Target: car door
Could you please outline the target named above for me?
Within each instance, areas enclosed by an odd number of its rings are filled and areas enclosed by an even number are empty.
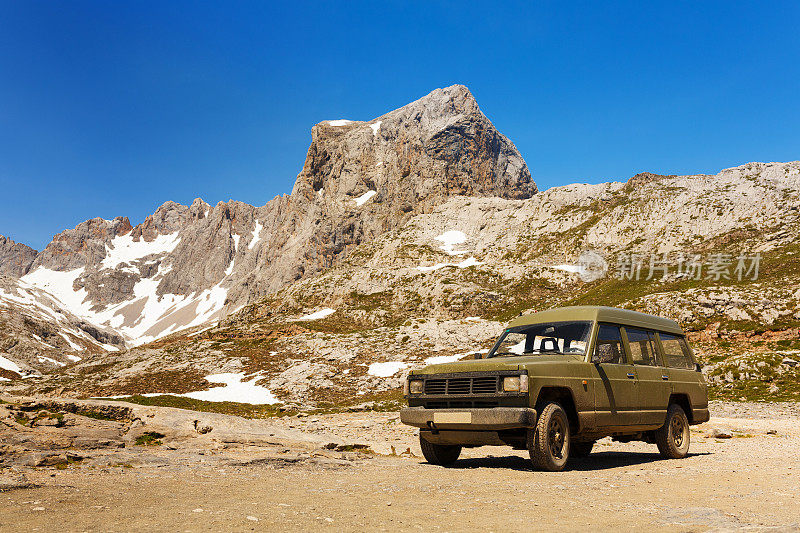
[[[692,408],[707,409],[707,391],[701,375],[696,369],[696,364],[684,337],[660,332],[658,334],[667,369],[674,394],[686,394],[689,398]],[[691,416],[688,412],[686,416]]]
[[[609,428],[635,425],[638,421],[636,368],[627,361],[622,341],[620,327],[612,324],[599,324],[592,356],[591,372],[594,383],[596,420],[599,427]]]
[[[624,327],[624,334],[632,361],[637,370],[638,386],[638,396],[637,401],[639,413],[639,423],[643,425],[656,426],[661,426],[665,422],[671,389],[668,371],[664,366],[662,355],[657,346],[654,332],[642,329],[630,327]]]

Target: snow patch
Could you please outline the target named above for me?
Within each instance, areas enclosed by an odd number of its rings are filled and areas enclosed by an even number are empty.
[[[481,265],[484,263],[479,261],[475,258],[471,257],[455,265],[459,268],[467,268],[473,266]]]
[[[161,277],[171,268],[162,265],[154,278],[142,278],[134,285],[132,298],[99,311],[92,309],[93,304],[87,297],[87,289],[73,290],[74,283],[84,272],[83,268],[62,272],[41,267],[21,278],[20,283],[23,287],[35,288],[47,292],[40,294],[20,290],[21,296],[12,296],[15,302],[26,305],[63,322],[64,315],[41,302],[52,301],[55,308],[64,308],[94,324],[110,326],[125,336],[129,346],[138,346],[182,329],[203,325],[218,317],[225,305],[228,289],[221,286],[222,282],[208,289],[187,295],[164,294],[159,296],[157,290]],[[140,243],[134,243],[129,246],[115,237],[115,247],[104,260],[106,266],[114,266],[143,252]],[[158,245],[163,250],[178,243],[177,233],[168,244],[162,235]],[[101,345],[108,351],[118,351],[117,346]],[[147,243],[147,255],[154,251],[153,243]],[[226,276],[232,273],[233,261],[226,271]],[[0,297],[8,298],[5,292],[0,292]]]
[[[372,124],[369,126],[372,130],[374,136],[377,136],[382,123],[382,121],[379,121],[374,124]]]
[[[447,356],[436,356],[425,359],[424,362],[429,365],[432,364],[437,364],[448,363],[458,361],[469,355],[477,353],[484,354],[489,352],[488,348],[484,350],[477,350],[469,352]]]
[[[51,319],[57,322],[61,322],[65,320],[63,313],[57,310],[61,305],[50,295],[30,286],[23,281],[19,281],[21,286],[16,288],[16,293],[9,293],[0,288],[0,298],[7,300],[2,304],[6,307],[10,307],[12,303],[23,307],[28,311],[41,317],[47,319]],[[51,303],[52,307],[46,304]]]
[[[48,362],[56,365],[62,367],[66,366],[66,364],[45,356],[38,356],[37,359],[40,363]]]
[[[12,361],[0,355],[0,368],[22,375],[23,373],[22,369],[18,365]]]
[[[235,252],[238,252],[239,243],[241,238],[241,236],[237,234],[233,234],[232,237],[232,238],[234,241],[235,248]]]
[[[204,401],[219,402],[234,402],[258,405],[281,403],[266,387],[254,384],[261,376],[257,376],[248,381],[243,381],[245,374],[241,373],[221,373],[206,376],[206,380],[213,383],[222,383],[224,387],[214,387],[208,390],[188,393],[177,395]]]
[[[390,377],[408,366],[408,363],[402,362],[381,362],[379,363],[371,363],[368,369],[368,374],[378,377]]]
[[[432,266],[425,267],[421,266],[415,267],[419,270],[425,272],[434,271],[443,268],[448,267],[465,268],[480,265],[484,264],[473,257],[470,257],[459,263],[438,263]]]
[[[134,241],[131,234],[124,235],[115,237],[111,242],[111,249],[106,245],[106,256],[101,262],[101,269],[114,269],[120,264],[132,262],[153,254],[160,254],[172,252],[181,240],[177,232],[171,234],[159,235],[151,242],[146,242],[143,238],[138,241]]]
[[[59,334],[70,346],[73,350],[79,351],[83,351],[84,349],[82,346],[72,341],[67,335],[63,333],[59,333]]]
[[[248,249],[252,250],[261,238],[261,233],[263,226],[260,221],[256,220],[252,239],[248,245]]]
[[[83,288],[77,291],[73,290],[73,285],[76,279],[84,273],[84,268],[81,268],[69,271],[55,271],[43,267],[39,267],[34,271],[27,274],[20,279],[24,282],[46,291],[54,296],[75,314],[80,314],[84,315],[91,314],[90,305],[84,303],[88,292]]]
[[[374,196],[377,192],[373,190],[370,190],[360,196],[354,200],[357,206],[361,206]]]
[[[561,265],[557,265],[550,267],[554,269],[570,272],[573,273],[580,273],[581,269],[582,268],[578,265],[562,264]]]
[[[352,123],[355,121],[344,119],[338,119],[334,120],[329,120],[325,122],[329,125],[337,127],[340,126],[344,126]]]
[[[442,243],[441,249],[449,255],[463,255],[469,252],[465,250],[454,250],[455,245],[465,242],[467,238],[463,232],[455,230],[451,230],[444,233],[435,238]]]
[[[307,315],[305,315],[297,319],[298,320],[306,321],[311,320],[316,320],[324,318],[335,312],[335,310],[330,308],[325,308]]]

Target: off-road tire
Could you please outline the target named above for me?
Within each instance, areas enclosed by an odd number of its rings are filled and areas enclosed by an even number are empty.
[[[684,458],[688,454],[690,439],[689,423],[686,415],[682,407],[676,404],[671,404],[668,409],[666,420],[663,426],[655,431],[655,438],[657,446],[662,456],[666,458],[677,459]]]
[[[429,464],[444,466],[448,466],[453,464],[458,458],[463,447],[456,445],[442,445],[431,443],[420,436],[420,445],[423,455]]]
[[[595,443],[594,441],[572,442],[571,441],[569,454],[571,458],[584,458],[589,456],[593,447]]]
[[[528,446],[531,460],[535,468],[553,472],[562,470],[565,466],[569,457],[570,445],[570,430],[568,417],[563,408],[558,403],[549,403],[542,410],[537,422],[536,427],[529,431]]]

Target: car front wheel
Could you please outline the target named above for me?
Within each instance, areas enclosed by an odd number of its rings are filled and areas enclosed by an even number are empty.
[[[656,443],[660,452],[663,457],[675,459],[684,458],[688,453],[690,438],[689,422],[683,408],[676,404],[671,404],[668,409],[666,420],[664,425],[656,431]]]
[[[431,443],[426,440],[420,434],[420,445],[424,458],[431,464],[445,466],[452,465],[458,458],[462,450],[462,446],[452,445],[442,445]]]
[[[529,432],[528,446],[531,460],[535,467],[548,471],[561,471],[565,466],[570,454],[570,430],[568,417],[563,408],[558,403],[550,403],[543,408],[535,428]]]

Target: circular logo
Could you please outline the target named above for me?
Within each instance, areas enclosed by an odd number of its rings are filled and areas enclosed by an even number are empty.
[[[604,258],[598,253],[593,250],[584,250],[580,255],[577,262],[579,278],[584,282],[589,282],[597,280],[606,275],[608,268],[608,264]]]

